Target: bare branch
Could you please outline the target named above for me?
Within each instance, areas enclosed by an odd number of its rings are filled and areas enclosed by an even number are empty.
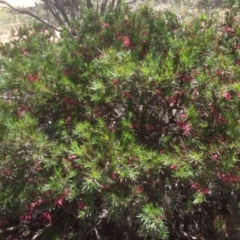
[[[58,12],[56,8],[55,7],[54,3],[50,0],[42,0],[42,1],[46,6],[47,9],[51,12],[54,17],[58,22],[60,25],[64,25],[65,24]]]
[[[95,226],[94,229],[97,239],[100,240],[100,237],[97,229],[96,228]]]
[[[10,4],[5,1],[1,0],[0,1],[0,3],[5,5],[9,7],[11,9],[20,14],[25,14],[30,16],[34,18],[47,26],[59,32],[61,32],[61,30],[55,27],[47,22],[43,20],[39,17],[33,13],[29,11],[23,9],[19,9],[14,7]]]

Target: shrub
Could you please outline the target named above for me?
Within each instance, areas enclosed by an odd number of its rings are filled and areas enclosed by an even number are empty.
[[[113,12],[100,17],[94,11],[87,12],[81,21],[74,23],[74,28],[78,29],[76,38],[69,37],[67,32],[57,44],[51,41],[52,33],[38,25],[32,28],[24,28],[19,31],[19,39],[1,47],[2,58],[1,87],[1,115],[0,176],[1,182],[0,201],[3,227],[9,222],[23,223],[29,226],[33,235],[37,231],[46,238],[55,239],[66,236],[70,239],[112,239],[114,235],[118,239],[166,239],[221,238],[221,233],[213,221],[220,212],[230,208],[238,217],[239,181],[239,99],[240,95],[239,74],[239,40],[240,35],[239,20],[232,18],[230,27],[228,15],[221,28],[213,19],[201,14],[188,23],[183,23],[171,12],[156,12],[146,6],[134,11],[126,7],[119,7]]]

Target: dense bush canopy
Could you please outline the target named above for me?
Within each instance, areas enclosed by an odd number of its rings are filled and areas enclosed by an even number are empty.
[[[240,23],[234,8],[230,9],[220,24],[214,16],[199,15],[189,23],[182,23],[176,15],[170,12],[157,12],[146,6],[134,11],[122,6],[102,16],[91,10],[72,26],[78,30],[76,37],[69,37],[67,30],[58,42],[53,41],[53,33],[37,23],[31,28],[20,28],[17,40],[1,46],[0,111],[0,210],[2,231],[13,224],[28,227],[31,231],[26,237],[18,230],[19,239],[29,239],[37,234],[45,239],[198,239],[222,239],[221,224],[216,222],[217,216],[225,211],[234,214],[234,219],[238,218],[240,151],[240,65]],[[5,238],[11,234],[6,231]]]

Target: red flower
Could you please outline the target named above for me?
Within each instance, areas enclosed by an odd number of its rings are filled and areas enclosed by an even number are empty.
[[[24,114],[30,111],[32,109],[28,106],[20,106],[20,108],[19,106],[17,110],[18,116],[18,118],[22,118]]]
[[[71,69],[64,69],[63,72],[64,76],[69,76],[73,74],[73,70]]]
[[[70,124],[72,119],[70,118],[72,117],[67,117],[65,120],[66,125],[67,124]]]
[[[82,210],[83,209],[88,206],[87,205],[85,202],[83,202],[82,198],[78,199],[81,201],[78,203],[78,209]]]
[[[72,98],[68,97],[67,97],[63,99],[63,102],[68,105],[72,106],[76,106],[78,103],[78,101]]]
[[[223,76],[224,74],[225,73],[221,70],[219,69],[215,71],[215,74],[219,77]]]
[[[154,131],[155,128],[154,125],[149,124],[145,124],[145,127],[146,131]]]
[[[118,80],[114,79],[112,81],[112,85],[116,86],[117,84],[118,86]]]
[[[24,48],[20,51],[23,53],[21,54],[25,56],[29,55],[29,53],[27,49]]]
[[[129,92],[124,92],[122,93],[125,99],[126,97],[128,99],[132,97],[131,93]]]
[[[235,60],[235,63],[238,65],[240,65],[240,59],[239,58]]]
[[[139,186],[138,187],[137,185],[136,190],[139,194],[143,193],[143,189]]]

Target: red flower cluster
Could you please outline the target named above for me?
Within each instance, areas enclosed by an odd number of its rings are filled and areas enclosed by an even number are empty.
[[[94,117],[102,117],[103,116],[103,112],[101,108],[99,107],[94,107],[93,111]]]
[[[72,98],[68,97],[67,97],[63,99],[63,103],[65,103],[67,105],[74,106],[78,105],[78,101]]]
[[[30,111],[31,108],[28,106],[19,106],[17,110],[17,112],[18,118],[22,118],[24,114],[25,114]]]
[[[152,131],[156,130],[156,127],[154,125],[150,124],[145,124],[145,127],[146,131]]]
[[[39,78],[38,75],[30,74],[29,75],[28,73],[27,78],[30,82],[39,82]]]
[[[224,182],[226,182],[231,184],[238,183],[240,182],[240,177],[230,172],[228,172],[225,174],[218,172],[217,173],[217,177]]]
[[[191,186],[191,188],[193,188],[197,190],[197,192],[199,192],[205,194],[206,194],[206,195],[211,193],[210,189],[206,188],[200,186],[199,183],[195,182],[197,183],[192,183]]]
[[[32,202],[26,207],[27,211],[26,214],[20,216],[20,221],[26,222],[31,221],[32,217],[33,214],[36,209],[36,207],[41,205],[43,202],[43,201],[41,198],[35,201],[36,202]]]
[[[211,103],[212,104],[209,104],[210,107],[213,114],[213,116],[217,124],[222,124],[226,122],[226,121],[221,115],[215,106]]]
[[[74,71],[71,69],[64,69],[63,72],[64,76],[71,76],[72,75]]]
[[[138,129],[140,127],[139,123],[132,123],[130,127],[130,129]]]

